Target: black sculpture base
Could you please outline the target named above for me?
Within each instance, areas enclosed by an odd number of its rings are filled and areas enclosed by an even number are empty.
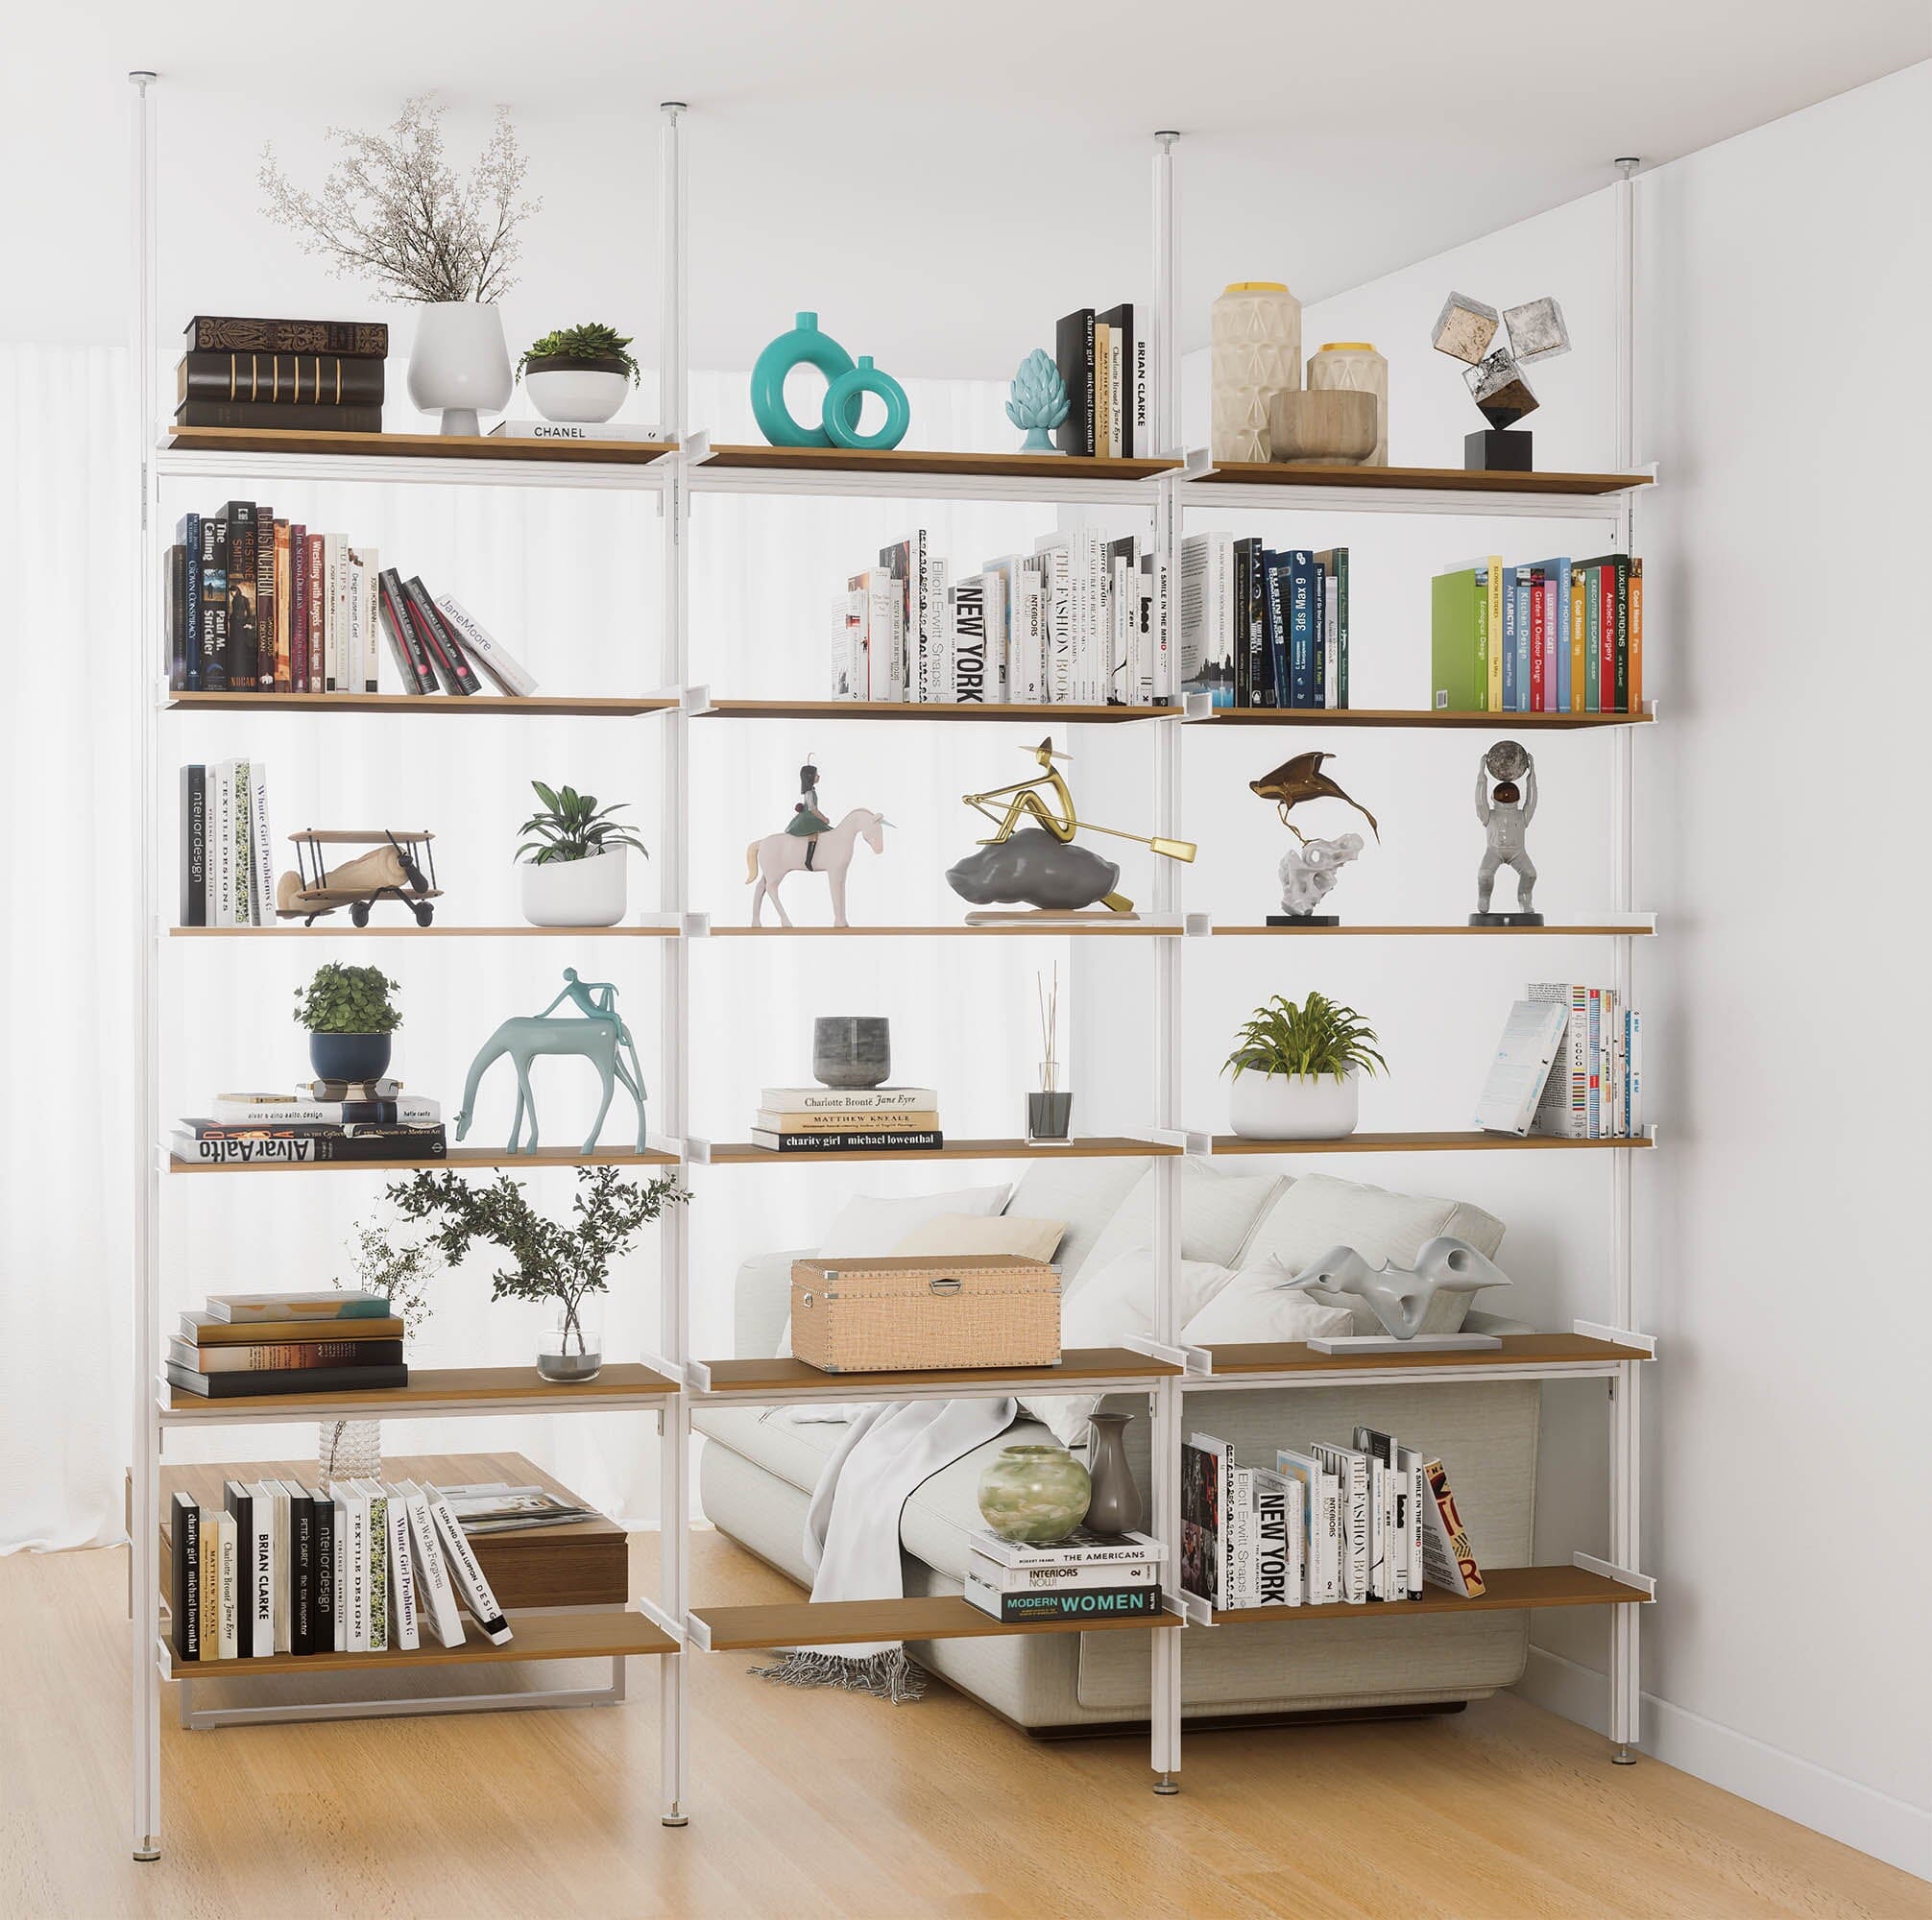
[[[1328,926],[1340,924],[1339,915],[1268,915],[1266,922],[1268,926]]]
[[[1486,429],[1466,434],[1464,445],[1464,469],[1474,471],[1533,472],[1533,436],[1532,432]]]
[[[1470,926],[1542,926],[1545,923],[1544,916],[1536,912],[1478,912],[1467,917]]]

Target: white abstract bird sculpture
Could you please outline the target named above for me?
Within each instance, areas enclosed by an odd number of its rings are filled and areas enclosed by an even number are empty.
[[[1513,1284],[1485,1256],[1462,1239],[1438,1236],[1421,1246],[1413,1272],[1387,1263],[1374,1268],[1357,1250],[1346,1246],[1334,1246],[1308,1267],[1281,1284],[1287,1289],[1321,1289],[1355,1295],[1364,1301],[1388,1332],[1396,1340],[1413,1340],[1420,1332],[1431,1303],[1438,1291],[1468,1292]]]

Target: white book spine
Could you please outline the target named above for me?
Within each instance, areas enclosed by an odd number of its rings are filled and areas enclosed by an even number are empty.
[[[275,1542],[273,1594],[275,1651],[287,1654],[293,1650],[292,1633],[293,1620],[291,1585],[294,1575],[290,1497],[287,1482],[271,1482]]]
[[[514,1637],[474,1554],[447,1502],[433,1488],[424,1491],[454,1586],[488,1639],[495,1644],[505,1644]]]
[[[989,569],[980,576],[985,602],[984,612],[986,659],[985,663],[986,701],[990,704],[1002,704],[1009,700],[1008,682],[1010,653],[1008,579],[1006,574]]]
[[[949,612],[951,569],[949,561],[932,557],[928,563],[930,679],[933,700],[950,701],[953,683],[952,626]]]
[[[1223,1605],[1234,1609],[1256,1605],[1254,1472],[1251,1468],[1234,1467],[1229,1470],[1229,1496],[1223,1521],[1225,1531],[1223,1580]]]
[[[341,536],[326,533],[323,537],[323,620],[325,690],[339,690],[343,685],[340,661],[341,635],[340,594]]]
[[[1407,1590],[1410,1597],[1420,1596],[1424,1582],[1423,1554],[1423,1503],[1431,1498],[1425,1469],[1426,1463],[1421,1453],[1413,1449],[1400,1449],[1396,1455],[1405,1480],[1407,1496]]]
[[[368,1499],[352,1485],[347,1485],[342,1496],[346,1512],[348,1550],[346,1556],[348,1647],[350,1651],[372,1651],[371,1564],[370,1515]]]
[[[358,605],[356,622],[360,637],[360,685],[365,692],[374,693],[379,691],[380,626],[376,608],[380,564],[378,551],[362,547],[356,551]]]
[[[496,682],[504,693],[526,698],[537,690],[538,682],[461,603],[450,597],[438,598],[435,604],[456,630],[472,661]]]
[[[240,1576],[237,1529],[233,1516],[224,1511],[210,1516],[216,1535],[217,1570],[217,1616],[215,1639],[218,1658],[228,1661],[240,1657],[241,1647]]]
[[[461,1646],[466,1637],[458,1602],[423,1488],[413,1480],[401,1483],[410,1529],[413,1568],[416,1575],[421,1623],[445,1646]]]
[[[415,1650],[420,1644],[412,1551],[406,1505],[398,1488],[385,1488],[388,1556],[389,1645],[399,1650]]]
[[[247,762],[250,790],[251,883],[251,923],[255,925],[274,925],[276,922],[275,900],[274,846],[269,814],[266,764],[259,761]]]
[[[1151,1560],[1118,1563],[1092,1563],[1049,1567],[1031,1566],[1008,1567],[975,1549],[969,1551],[967,1572],[997,1592],[1040,1592],[1097,1586],[1152,1584],[1158,1577],[1158,1565]]]
[[[274,1605],[275,1553],[274,1502],[261,1486],[251,1488],[252,1539],[250,1544],[248,1590],[250,1598],[251,1650],[252,1657],[270,1657],[276,1652]]]
[[[1327,580],[1324,597],[1323,679],[1323,706],[1331,709],[1340,706],[1340,651],[1339,598],[1333,575]]]

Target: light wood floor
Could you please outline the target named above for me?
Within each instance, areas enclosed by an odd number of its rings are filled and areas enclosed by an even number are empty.
[[[1654,1762],[1615,1770],[1598,1738],[1509,1697],[1437,1721],[1197,1737],[1188,1743],[1181,1797],[1156,1799],[1140,1739],[1037,1746],[945,1689],[899,1710],[854,1695],[777,1690],[746,1675],[746,1655],[695,1657],[692,1825],[668,1833],[657,1821],[656,1662],[634,1662],[633,1699],[623,1708],[181,1733],[165,1701],[163,1860],[137,1866],[127,1853],[128,1657],[123,1552],[0,1558],[0,1915],[9,1916],[1229,1916],[1304,1920],[1599,1920],[1599,1916],[1863,1916],[1882,1920],[1932,1915],[1932,1887]],[[693,1584],[704,1597],[752,1602],[790,1592],[777,1576],[708,1535]]]

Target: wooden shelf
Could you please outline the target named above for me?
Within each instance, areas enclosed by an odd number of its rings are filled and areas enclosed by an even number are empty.
[[[1649,1137],[1628,1138],[1575,1139],[1537,1135],[1522,1137],[1473,1130],[1467,1131],[1358,1132],[1340,1139],[1268,1140],[1231,1135],[1215,1135],[1212,1150],[1215,1155],[1246,1155],[1514,1150],[1554,1151],[1642,1149],[1654,1144]]]
[[[179,926],[170,928],[168,937],[204,939],[321,937],[386,938],[555,938],[559,937],[678,939],[681,929],[675,926],[620,924],[599,926],[455,925],[437,923],[422,928],[406,918],[401,924],[373,924],[359,928],[346,918],[307,925],[286,923],[274,926]],[[397,906],[395,902],[376,901],[372,910]]]
[[[1021,920],[1000,924],[856,925],[843,927],[815,925],[771,926],[711,926],[711,938],[1022,937],[1026,938],[1089,937],[1182,937],[1185,927],[1174,918],[1141,920],[1110,915],[1076,921],[1043,916],[1038,922]]]
[[[1049,1633],[1166,1629],[1181,1625],[1181,1616],[1165,1612],[1147,1617],[1005,1623],[995,1620],[957,1596],[892,1599],[786,1603],[727,1607],[697,1607],[691,1611],[709,1628],[712,1652],[894,1640],[919,1641]]]
[[[534,1366],[413,1370],[405,1387],[212,1398],[169,1386],[164,1409],[170,1420],[233,1421],[237,1419],[290,1416],[326,1417],[338,1407],[380,1407],[383,1418],[436,1412],[454,1406],[477,1406],[493,1412],[565,1411],[575,1405],[608,1407],[633,1403],[642,1405],[678,1393],[678,1383],[637,1362],[607,1362],[593,1380],[572,1384],[547,1381],[538,1375]]]
[[[340,692],[327,693],[171,691],[165,703],[172,711],[224,711],[241,708],[256,712],[278,711],[398,712],[484,715],[519,714],[592,717],[628,717],[677,708],[677,697],[661,695],[631,698],[483,695],[457,696]]]
[[[835,1391],[841,1398],[890,1398],[892,1389],[1009,1385],[1019,1392],[1049,1392],[1093,1380],[1152,1380],[1180,1377],[1181,1368],[1125,1348],[1065,1349],[1056,1367],[945,1369],[828,1373],[791,1357],[721,1359],[709,1362],[712,1396],[756,1399],[764,1394],[779,1393],[789,1396],[809,1389]]]
[[[1216,708],[1204,719],[1218,726],[1248,725],[1358,728],[1434,728],[1454,730],[1564,731],[1621,727],[1654,723],[1654,709],[1648,707],[1643,712],[1501,712],[1424,709]]]
[[[1118,1137],[1076,1137],[1070,1145],[1035,1144],[1025,1140],[947,1140],[941,1148],[923,1150],[885,1149],[875,1152],[843,1151],[781,1153],[747,1142],[713,1143],[709,1151],[712,1164],[770,1165],[887,1160],[904,1161],[943,1159],[984,1160],[1165,1156],[1179,1155],[1181,1147]]]
[[[901,702],[839,700],[717,699],[692,717],[703,718],[848,721],[1000,722],[1054,725],[1115,724],[1178,717],[1182,708],[1169,706],[1147,707],[1079,704]]]
[[[1539,926],[1475,926],[1455,923],[1434,924],[1344,924],[1333,925],[1213,924],[1213,936],[1313,938],[1317,937],[1394,937],[1413,936],[1454,937],[1653,936],[1656,930],[1651,923],[1602,922],[1543,924]]]
[[[265,428],[179,427],[168,432],[164,444],[173,451],[277,453],[280,454],[502,461],[554,465],[650,465],[675,449],[675,442],[659,443],[531,440],[490,435],[471,436],[400,433],[365,434],[325,430],[298,431]]]
[[[676,1156],[657,1151],[600,1150],[588,1156],[562,1149],[545,1149],[527,1155],[497,1148],[450,1147],[445,1159],[304,1162],[264,1161],[221,1164],[183,1161],[169,1155],[169,1171],[176,1174],[281,1173],[359,1171],[383,1173],[444,1168],[503,1168],[512,1170],[597,1165],[637,1165],[676,1166]]]
[[[1215,1378],[1268,1375],[1406,1371],[1453,1372],[1459,1369],[1520,1366],[1526,1368],[1652,1360],[1648,1351],[1576,1333],[1503,1334],[1501,1349],[1468,1350],[1363,1351],[1334,1354],[1316,1352],[1305,1342],[1229,1343],[1210,1348]]]
[[[1290,1623],[1336,1620],[1375,1620],[1461,1612],[1650,1602],[1650,1596],[1640,1589],[1572,1566],[1534,1566],[1521,1568],[1485,1569],[1485,1593],[1477,1598],[1465,1598],[1439,1588],[1428,1587],[1420,1597],[1400,1601],[1216,1610],[1212,1617],[1214,1624]]]
[[[1180,468],[1176,460],[1089,458],[1062,454],[958,452],[896,448],[887,450],[828,447],[784,447],[765,444],[712,445],[708,458],[694,470],[700,485],[706,469],[775,471],[790,474],[930,476],[938,481],[964,479],[1026,479],[1142,482]]]
[[[1492,493],[1601,496],[1654,484],[1650,473],[1525,472],[1472,471],[1465,468],[1289,465],[1282,463],[1224,463],[1189,484],[1204,486],[1250,486],[1391,491],[1462,492],[1474,494]]]
[[[508,1616],[514,1638],[502,1647],[486,1641],[471,1620],[465,1618],[466,1640],[459,1647],[427,1644],[412,1651],[356,1652],[180,1662],[166,1637],[157,1637],[165,1656],[164,1678],[178,1680],[251,1677],[272,1673],[323,1673],[355,1668],[461,1665],[508,1660],[554,1660],[655,1655],[678,1652],[678,1644],[640,1613],[611,1607],[557,1613],[514,1613]]]

